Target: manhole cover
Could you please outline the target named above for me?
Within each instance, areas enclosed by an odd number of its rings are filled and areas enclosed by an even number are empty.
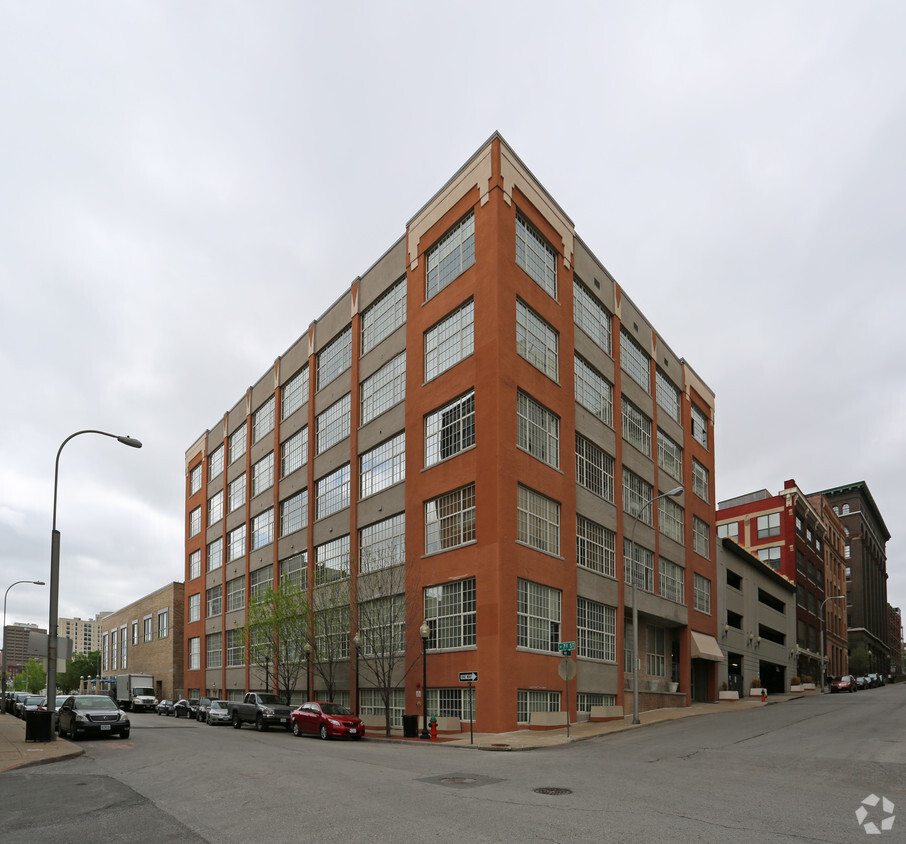
[[[573,793],[571,789],[556,787],[542,787],[533,789],[535,793],[547,795],[558,796],[568,795]]]
[[[475,778],[458,776],[442,777],[438,781],[444,784],[473,784],[478,781]]]

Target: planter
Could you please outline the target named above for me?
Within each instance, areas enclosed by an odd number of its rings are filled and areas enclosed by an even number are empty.
[[[668,691],[671,693],[676,693],[678,690],[678,682],[671,682],[669,683],[668,684]]]
[[[805,690],[802,684],[797,685],[790,685],[790,693],[801,693]]]
[[[762,688],[754,687],[750,689],[750,697],[762,697],[762,695],[766,695],[766,689]]]
[[[803,691],[816,691],[816,683],[805,683],[801,685]]]
[[[658,692],[659,681],[656,679],[648,679],[647,683],[648,685],[648,690],[651,692]]]
[[[719,700],[726,701],[735,701],[739,700],[739,693],[736,691],[721,690],[723,691],[719,691]]]

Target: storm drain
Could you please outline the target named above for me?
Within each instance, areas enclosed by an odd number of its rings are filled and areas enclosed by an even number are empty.
[[[468,773],[457,772],[449,774],[421,779],[420,781],[428,783],[440,785],[453,788],[471,788],[501,782],[501,779]]]
[[[533,789],[534,793],[555,796],[560,796],[572,794],[572,790],[568,788],[556,787],[542,787]]]

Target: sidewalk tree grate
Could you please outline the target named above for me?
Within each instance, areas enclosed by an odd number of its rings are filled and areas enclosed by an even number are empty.
[[[555,796],[560,796],[572,794],[572,790],[568,788],[556,787],[542,787],[533,789],[534,793]]]

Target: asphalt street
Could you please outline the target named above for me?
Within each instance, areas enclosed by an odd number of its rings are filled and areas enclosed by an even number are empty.
[[[430,841],[837,842],[865,840],[865,824],[885,820],[884,802],[866,808],[862,827],[855,812],[872,793],[901,808],[906,805],[906,688],[906,684],[847,695],[812,696],[745,712],[719,710],[712,716],[677,720],[566,746],[522,752],[487,752],[430,744],[332,741],[295,737],[281,730],[259,733],[144,715],[135,716],[131,739],[84,742],[85,755],[72,761],[0,774],[0,824],[4,842],[83,841],[86,827],[94,840],[167,842]],[[906,841],[906,817],[902,824],[869,840]]]

